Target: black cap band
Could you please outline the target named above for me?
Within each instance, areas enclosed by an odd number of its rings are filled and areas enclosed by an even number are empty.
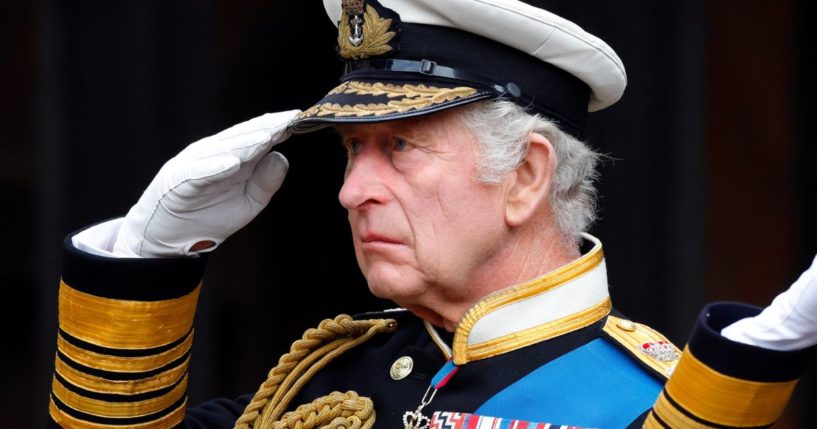
[[[345,71],[342,81],[353,80],[358,77],[369,77],[372,72],[385,71],[404,73],[415,73],[428,76],[444,78],[449,80],[492,91],[498,96],[505,96],[511,98],[518,98],[521,94],[518,86],[513,83],[501,85],[490,80],[461,70],[439,65],[435,61],[425,60],[419,61],[395,59],[375,59],[373,60],[362,60],[347,62]]]

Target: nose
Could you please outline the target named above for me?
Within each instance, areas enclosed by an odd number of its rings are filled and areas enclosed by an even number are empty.
[[[339,193],[339,199],[342,206],[348,210],[359,210],[373,204],[381,204],[387,201],[388,195],[385,179],[388,173],[388,161],[384,155],[373,147],[364,144],[359,153],[350,156],[343,185]]]

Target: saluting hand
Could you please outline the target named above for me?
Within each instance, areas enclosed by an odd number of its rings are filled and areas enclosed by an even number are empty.
[[[776,297],[771,304],[758,315],[738,321],[722,330],[722,334],[731,340],[775,350],[800,350],[817,344],[817,256],[810,267],[792,284],[790,288]]]
[[[289,137],[288,125],[300,111],[294,110],[260,116],[193,143],[164,165],[135,205],[129,211],[118,233],[114,248],[116,254],[126,256],[154,257],[191,255],[201,251],[214,249],[229,236],[250,222],[264,208],[281,185],[288,169],[288,163],[284,156],[276,152],[269,153],[272,147]]]

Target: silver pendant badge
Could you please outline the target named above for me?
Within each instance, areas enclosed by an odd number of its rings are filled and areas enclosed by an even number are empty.
[[[422,399],[420,404],[415,411],[407,411],[403,416],[403,421],[405,429],[427,429],[429,425],[430,419],[426,416],[422,414],[422,409],[426,406],[431,403],[436,393],[437,389],[432,386],[429,386]]]

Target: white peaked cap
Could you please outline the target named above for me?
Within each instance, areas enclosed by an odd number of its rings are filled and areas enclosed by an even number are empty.
[[[455,28],[493,40],[521,51],[570,73],[588,85],[592,91],[587,111],[601,110],[617,102],[623,94],[627,81],[625,69],[620,59],[609,45],[572,22],[547,11],[516,0],[379,0],[380,4],[397,12],[404,23],[422,24]],[[340,0],[324,0],[324,6],[329,17],[335,25],[341,20],[342,7]]]

